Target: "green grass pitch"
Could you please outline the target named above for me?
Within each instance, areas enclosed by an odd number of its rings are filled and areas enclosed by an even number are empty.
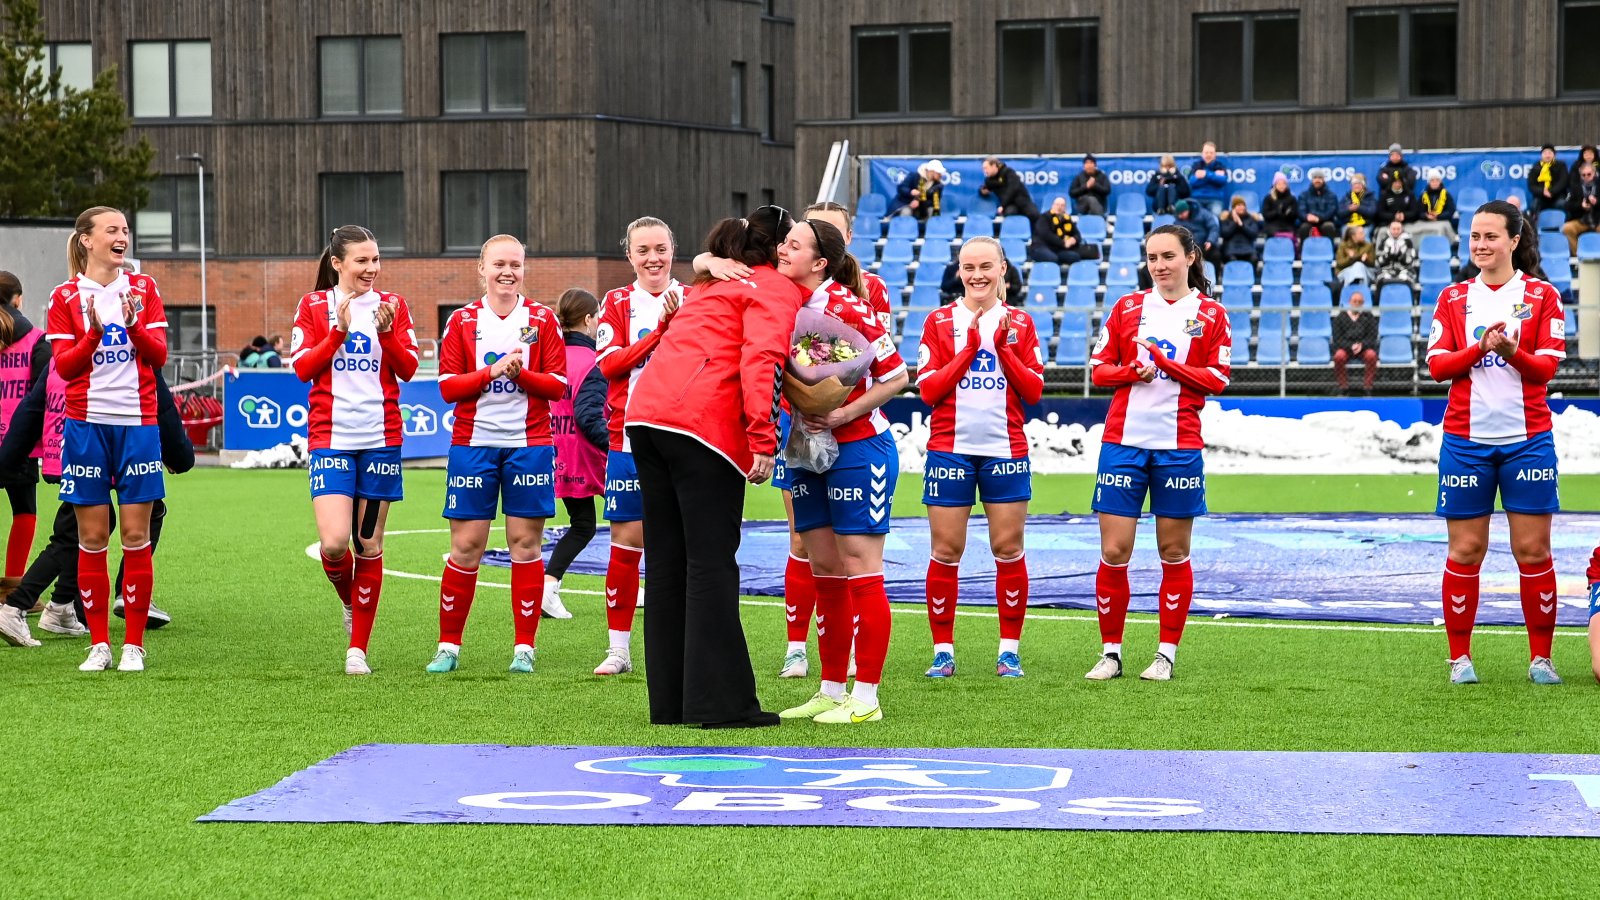
[[[157,600],[177,621],[149,638],[150,670],[141,676],[77,673],[85,642],[48,635],[35,651],[0,647],[0,680],[7,688],[10,748],[0,766],[0,809],[13,850],[0,871],[0,896],[230,896],[891,897],[1592,896],[1599,844],[1571,839],[804,828],[711,828],[194,824],[194,818],[353,745],[366,742],[1035,747],[1376,751],[1597,752],[1600,706],[1584,640],[1563,628],[1555,649],[1567,686],[1539,690],[1525,681],[1526,642],[1517,629],[1485,629],[1475,645],[1484,685],[1463,691],[1447,685],[1443,634],[1191,627],[1175,682],[1155,686],[1130,678],[1098,686],[1081,680],[1099,649],[1091,615],[1043,610],[1025,632],[1026,679],[1002,683],[980,666],[996,640],[996,621],[984,615],[957,619],[968,665],[960,679],[936,684],[919,677],[930,651],[922,615],[896,615],[881,725],[832,731],[804,724],[753,732],[701,732],[647,727],[643,677],[591,677],[606,643],[599,597],[568,595],[576,619],[542,624],[537,675],[507,676],[511,631],[505,590],[480,588],[458,673],[443,678],[422,672],[436,642],[436,582],[389,578],[370,655],[377,674],[362,680],[341,675],[344,641],[337,603],[306,548],[315,539],[303,472],[198,471],[169,481],[171,516],[157,560]],[[1211,504],[1215,511],[1429,511],[1431,476],[1212,477]],[[816,686],[774,678],[785,640],[780,608],[749,605],[745,617],[765,706],[774,710],[804,699]],[[441,529],[442,471],[412,471],[390,529]],[[387,567],[436,577],[447,542],[442,532],[391,536]],[[1038,476],[1035,512],[1086,512],[1090,477]],[[1569,509],[1600,509],[1600,476],[1563,479]],[[1149,617],[1133,617],[1127,651],[1136,664],[1154,648]],[[781,517],[777,493],[765,487],[749,491],[751,518]],[[902,478],[895,513],[918,514],[918,479]],[[569,588],[598,590],[599,579],[571,576]],[[43,524],[56,504],[42,489]],[[485,581],[505,583],[505,572],[485,569]]]

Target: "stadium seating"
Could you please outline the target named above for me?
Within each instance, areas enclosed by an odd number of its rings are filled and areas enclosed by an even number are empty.
[[[1065,298],[1065,306],[1070,309],[1094,309],[1097,304],[1097,285],[1091,284],[1075,284],[1068,287]]]
[[[1291,287],[1294,283],[1294,274],[1292,261],[1280,260],[1274,260],[1263,264],[1260,282],[1263,287]]]
[[[1246,202],[1247,210],[1251,212],[1259,212],[1260,204],[1260,199],[1259,195],[1256,191],[1248,189],[1242,189],[1230,192],[1230,204],[1232,196],[1241,196]]]
[[[1049,312],[1039,311],[1031,311],[1030,316],[1032,320],[1041,345],[1047,346],[1054,337],[1054,321],[1052,316]]]
[[[890,219],[886,235],[889,240],[893,241],[897,239],[910,242],[916,240],[919,236],[917,220],[910,216],[897,216]]]
[[[1541,212],[1537,224],[1538,231],[1542,233],[1553,232],[1559,232],[1565,223],[1566,219],[1564,212],[1559,209],[1546,209]]]
[[[908,279],[907,266],[907,261],[895,261],[885,260],[880,264],[877,274],[890,286],[891,296],[896,289],[896,285],[903,289]]]
[[[1439,281],[1431,281],[1424,279],[1420,291],[1421,303],[1429,305],[1436,303],[1441,293],[1448,288],[1451,282],[1447,280]]]
[[[1508,201],[1514,197],[1518,200],[1518,205],[1525,210],[1529,208],[1528,197],[1525,191],[1520,188],[1512,187],[1502,191],[1499,199]]]
[[[858,231],[854,235],[848,250],[865,266],[870,267],[877,257],[877,247],[874,239]]]
[[[926,285],[938,288],[941,282],[945,264],[929,262],[925,264],[919,264],[916,269],[911,271],[910,284],[914,287]]]
[[[1112,264],[1108,270],[1105,283],[1108,302],[1138,290],[1138,268],[1133,264],[1123,264]]]
[[[1229,325],[1237,348],[1248,344],[1251,336],[1252,326],[1252,316],[1250,310],[1237,310],[1228,313]]]
[[[1421,239],[1419,246],[1419,258],[1425,263],[1432,261],[1443,261],[1448,263],[1452,256],[1452,249],[1449,239],[1442,235],[1424,235]]]
[[[915,259],[914,247],[911,241],[903,239],[890,238],[883,247],[881,259],[885,263],[909,263]]]
[[[1578,245],[1578,259],[1583,261],[1600,259],[1600,232],[1589,232],[1579,236]]]
[[[1265,365],[1278,366],[1286,362],[1286,345],[1282,338],[1281,333],[1263,333],[1255,348],[1253,360],[1257,365]]]
[[[1090,333],[1091,317],[1091,311],[1083,309],[1069,309],[1063,313],[1060,328],[1060,335],[1086,336]]]
[[[1153,217],[1151,224],[1151,230],[1176,223],[1176,217],[1170,214],[1164,213]]]
[[[1100,282],[1099,269],[1099,263],[1094,260],[1082,260],[1070,265],[1068,269],[1067,283],[1072,286],[1087,286],[1091,287],[1098,286]]]
[[[1202,268],[1205,280],[1213,285],[1213,293],[1215,293],[1215,288],[1218,282],[1216,269],[1213,263],[1209,260],[1204,260]]]
[[[909,359],[914,359],[916,345],[920,343],[921,335],[928,316],[931,310],[913,310],[908,313],[902,328],[900,341],[902,348],[902,357]],[[904,351],[908,344],[911,350],[910,356]]]
[[[1436,310],[1436,304],[1429,302],[1425,302],[1419,308],[1419,334],[1423,336],[1424,340],[1430,335],[1431,331],[1434,314]]]
[[[862,212],[858,212],[852,221],[851,225],[852,233],[855,238],[862,238],[874,241],[881,236],[883,228],[880,217]]]
[[[1379,355],[1379,362],[1386,365],[1415,365],[1414,351],[1411,336],[1408,334],[1380,336]]]
[[[1059,287],[1062,282],[1060,266],[1047,263],[1035,263],[1031,270],[1029,282],[1030,288],[1047,286],[1051,288]]]
[[[1264,285],[1260,296],[1258,305],[1264,309],[1276,308],[1281,309],[1287,309],[1293,307],[1293,297],[1291,289],[1286,285],[1276,285],[1270,286]]]
[[[1413,334],[1411,309],[1384,309],[1379,314],[1379,337],[1398,336],[1403,336],[1409,339]]]
[[[1228,262],[1224,265],[1221,282],[1228,302],[1234,305],[1242,305],[1248,301],[1251,290],[1255,284],[1255,270],[1251,263],[1237,260]]]
[[[1425,283],[1450,283],[1452,279],[1451,267],[1448,257],[1442,258],[1425,259],[1421,262],[1420,273],[1420,280]]]
[[[1104,243],[1108,234],[1107,223],[1104,217],[1096,215],[1083,215],[1078,218],[1077,226],[1081,242],[1098,245]]]
[[[1298,319],[1298,334],[1302,340],[1309,337],[1318,337],[1327,338],[1331,337],[1332,314],[1331,310],[1319,308],[1315,309],[1303,308]]]
[[[1133,190],[1117,194],[1115,209],[1115,215],[1118,227],[1128,233],[1143,232],[1143,218],[1147,211],[1145,194]],[[1137,228],[1133,227],[1134,223],[1138,223]]]
[[[1112,264],[1123,263],[1131,263],[1136,264],[1140,261],[1142,254],[1141,241],[1137,238],[1131,238],[1119,235],[1113,238],[1109,259]]]
[[[1294,243],[1292,239],[1284,237],[1272,237],[1267,239],[1263,248],[1262,261],[1266,263],[1283,261],[1292,263],[1295,257]]]
[[[952,254],[952,246],[948,241],[942,240],[924,241],[917,258],[922,265],[935,265],[942,268],[950,262]]]
[[[1331,361],[1329,338],[1323,336],[1310,337],[1302,336],[1297,347],[1296,360],[1300,365],[1328,365]]]
[[[909,308],[913,310],[932,310],[942,305],[942,297],[939,287],[935,284],[918,284],[911,292],[909,303]]]
[[[1058,342],[1053,358],[1056,364],[1066,366],[1082,366],[1087,364],[1088,352],[1088,341],[1086,336],[1082,335],[1063,333]]]
[[[1474,187],[1465,187],[1457,194],[1457,208],[1462,220],[1463,227],[1469,224],[1471,217],[1479,207],[1488,202],[1489,198],[1485,189]]]
[[[1024,241],[1031,239],[1032,231],[1032,225],[1029,219],[1020,215],[1012,215],[1004,218],[1001,223],[999,234],[1000,240],[1017,239]]]
[[[1013,266],[1020,267],[1028,260],[1028,254],[1026,242],[1020,239],[1002,239],[1001,244],[1003,252],[1008,262]]]
[[[887,198],[881,194],[870,193],[861,195],[858,200],[856,209],[857,215],[868,215],[880,218],[887,213],[888,202]]]
[[[956,217],[945,214],[931,217],[926,222],[923,235],[925,240],[929,242],[938,241],[948,242],[957,238]]]
[[[1318,282],[1308,283],[1302,280],[1300,296],[1300,305],[1302,309],[1330,309],[1332,305],[1332,296],[1331,291],[1325,283]]]
[[[1396,283],[1391,283],[1383,285],[1378,294],[1378,305],[1381,310],[1408,308],[1415,306],[1415,299],[1411,289],[1408,285]]]
[[[1315,262],[1331,265],[1334,259],[1334,245],[1330,239],[1320,236],[1307,237],[1301,248],[1301,258],[1303,264]]]
[[[1366,298],[1366,306],[1370,309],[1373,305],[1373,293],[1369,286],[1358,284],[1345,285],[1340,294],[1339,303],[1340,308],[1349,307],[1352,296],[1357,293],[1361,293]]]

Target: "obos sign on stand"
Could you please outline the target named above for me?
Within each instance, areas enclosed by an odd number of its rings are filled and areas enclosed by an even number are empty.
[[[306,435],[309,415],[309,387],[286,369],[261,371],[243,371],[226,379],[224,390],[223,449],[242,451],[266,449],[289,441],[294,434]],[[447,456],[453,424],[453,406],[445,404],[433,377],[421,377],[410,383],[401,383],[400,410],[404,434],[402,453],[403,458],[426,458]]]

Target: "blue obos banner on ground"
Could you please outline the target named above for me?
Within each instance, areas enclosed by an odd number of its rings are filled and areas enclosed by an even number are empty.
[[[1311,169],[1328,168],[1330,188],[1341,194],[1347,191],[1352,174],[1363,173],[1372,191],[1377,189],[1376,173],[1387,161],[1386,151],[1250,154],[1221,154],[1229,166],[1229,190],[1247,190],[1263,196],[1270,191],[1275,173],[1283,172],[1296,195],[1308,188]],[[1462,150],[1414,152],[1405,157],[1418,173],[1418,190],[1435,171],[1459,201],[1462,189],[1481,188],[1491,199],[1505,197],[1514,189],[1525,194],[1528,171],[1539,155],[1537,147],[1518,150]],[[1055,196],[1065,197],[1072,180],[1082,170],[1082,153],[1060,156],[1011,156],[1001,157],[1022,176],[1039,208],[1046,209]],[[1142,194],[1159,164],[1160,154],[1096,154],[1097,163],[1111,185],[1112,203],[1120,193],[1135,192]],[[970,209],[979,199],[977,192],[983,181],[980,157],[939,157],[949,171],[943,202],[946,208]],[[871,177],[863,192],[875,192],[890,198],[891,204],[901,180],[930,157],[866,157]],[[1180,169],[1186,176],[1198,152],[1174,154]],[[1564,161],[1574,155],[1571,149],[1558,154]]]
[[[223,449],[244,451],[266,449],[289,441],[292,435],[307,435],[309,385],[302,382],[288,370],[239,373],[226,379],[224,390]],[[436,379],[425,377],[400,386],[400,410],[404,429],[403,458],[428,458],[447,456],[453,422],[453,406],[445,404],[440,396]]]

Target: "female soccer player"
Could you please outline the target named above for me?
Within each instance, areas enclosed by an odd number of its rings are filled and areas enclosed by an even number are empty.
[[[631,671],[631,634],[639,595],[640,565],[643,554],[643,509],[637,471],[625,425],[630,390],[661,340],[685,296],[685,288],[671,274],[676,238],[665,221],[643,216],[629,224],[622,243],[637,279],[629,286],[610,291],[605,295],[596,343],[598,350],[596,365],[609,382],[610,438],[605,480],[605,516],[609,523],[611,546],[605,585],[609,642],[606,656],[593,672],[599,675],[616,675]]]
[[[1092,509],[1098,514],[1103,553],[1096,579],[1097,608],[1104,653],[1085,678],[1106,681],[1122,674],[1122,639],[1129,598],[1127,570],[1134,546],[1137,523],[1148,492],[1163,570],[1159,603],[1159,644],[1153,662],[1139,677],[1155,681],[1169,681],[1193,592],[1193,575],[1189,557],[1193,519],[1206,513],[1200,413],[1207,395],[1223,392],[1230,380],[1232,339],[1224,307],[1210,297],[1201,252],[1190,231],[1178,225],[1154,229],[1146,240],[1146,260],[1153,288],[1122,297],[1108,311],[1091,360],[1094,385],[1116,389],[1105,424]]]
[[[399,382],[411,380],[419,361],[409,306],[401,296],[373,289],[382,264],[376,239],[364,226],[348,225],[334,229],[320,259],[315,290],[300,299],[291,340],[291,366],[302,381],[311,382],[309,411],[310,487],[324,571],[343,605],[350,639],[345,661],[346,675],[370,675],[366,650],[383,586],[382,550],[388,504],[402,499],[401,457],[402,427],[399,408]]]
[[[919,350],[917,386],[925,403],[932,407],[923,500],[928,509],[932,548],[926,580],[926,597],[935,653],[927,677],[952,677],[955,673],[953,634],[961,558],[965,549],[970,513],[977,498],[983,501],[991,549],[996,560],[996,597],[1001,625],[996,675],[1021,678],[1019,643],[1027,606],[1028,578],[1024,553],[1024,526],[1031,493],[1031,468],[1023,405],[1039,402],[1043,388],[1043,354],[1031,317],[1003,305],[1006,264],[999,243],[991,237],[977,237],[966,240],[958,259],[965,296],[930,315]]]
[[[1508,202],[1494,200],[1479,207],[1471,220],[1469,247],[1479,276],[1446,288],[1439,297],[1426,356],[1433,379],[1450,384],[1440,456],[1437,515],[1448,520],[1449,549],[1442,582],[1443,615],[1449,643],[1451,682],[1464,685],[1478,681],[1469,649],[1479,597],[1479,571],[1488,546],[1489,524],[1497,491],[1509,525],[1511,550],[1520,571],[1521,602],[1527,626],[1531,660],[1528,677],[1537,685],[1562,682],[1550,659],[1556,618],[1556,578],[1551,552],[1551,515],[1559,510],[1557,461],[1546,387],[1565,354],[1564,318],[1558,291],[1543,279],[1534,223]]]
[[[17,407],[46,370],[52,353],[50,342],[42,339],[44,332],[33,325],[22,312],[22,284],[11,272],[0,271],[0,438],[6,433]],[[4,575],[0,580],[0,601],[17,587],[27,567],[36,527],[39,468],[36,456],[13,471],[0,472],[0,480],[9,500],[12,516],[6,548]],[[5,620],[6,610],[0,610],[0,637],[9,636],[11,623]]]
[[[780,713],[782,718],[809,718],[822,724],[856,724],[883,719],[878,693],[891,630],[889,603],[884,588],[883,553],[899,457],[880,407],[906,385],[909,376],[891,338],[865,300],[857,261],[849,253],[841,230],[814,217],[792,227],[778,251],[778,271],[812,293],[806,304],[848,325],[872,342],[873,363],[840,408],[822,417],[797,413],[793,425],[814,434],[829,430],[839,445],[839,459],[822,474],[790,466],[793,527],[802,537],[814,577],[821,672],[821,689],[806,703]],[[858,670],[853,691],[845,695],[853,637],[858,649]]]
[[[131,235],[123,214],[109,207],[92,207],[78,216],[67,246],[71,280],[55,289],[48,304],[46,340],[51,341],[57,373],[66,383],[67,417],[63,425],[61,499],[75,505],[79,537],[78,586],[92,643],[82,671],[103,671],[111,666],[109,639],[110,587],[106,553],[111,531],[110,493],[117,492],[126,582],[124,588],[126,631],[119,671],[144,670],[143,640],[154,582],[149,537],[152,504],[164,496],[155,384],[156,372],[167,362],[166,321],[157,283],[147,275],[129,275],[121,268]]]
[[[511,606],[515,631],[511,673],[532,673],[544,580],[542,545],[544,520],[554,514],[554,451],[549,403],[560,399],[566,387],[566,355],[556,315],[547,307],[521,295],[526,254],[520,239],[504,234],[491,237],[480,250],[479,273],[486,286],[486,295],[451,315],[440,352],[439,385],[442,399],[455,405],[455,422],[447,467],[447,495],[443,514],[451,526],[451,551],[444,567],[440,595],[440,642],[427,671],[440,674],[457,668],[464,626],[475,594],[478,569],[500,498],[504,496],[507,539],[511,555]]]
[[[559,585],[572,561],[590,543],[596,532],[595,498],[604,494],[604,472],[609,438],[606,411],[609,384],[594,363],[600,304],[590,292],[574,287],[563,292],[555,305],[564,338],[568,382],[560,399],[550,406],[555,454],[555,492],[569,516],[569,527],[552,549],[550,560],[545,569],[542,616],[556,618],[571,618],[559,598]]]

